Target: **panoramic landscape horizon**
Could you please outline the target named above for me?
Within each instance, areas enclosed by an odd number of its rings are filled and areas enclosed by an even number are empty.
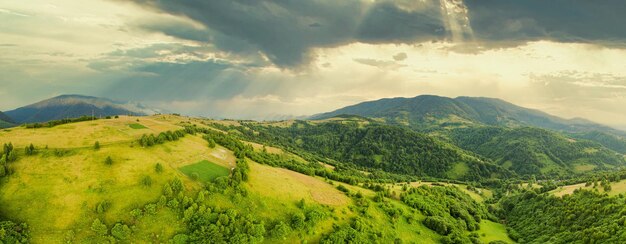
[[[626,1],[548,0],[257,0],[58,0],[0,1],[0,174],[0,244],[27,243],[415,243],[468,244],[545,243],[626,243],[626,32]]]

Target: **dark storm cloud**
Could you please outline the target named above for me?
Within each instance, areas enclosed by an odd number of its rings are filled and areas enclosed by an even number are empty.
[[[439,40],[450,40],[455,28],[445,25],[463,23],[468,16],[476,41],[484,48],[517,45],[536,40],[551,40],[561,42],[585,42],[616,46],[623,46],[626,40],[626,15],[621,12],[626,9],[626,1],[620,0],[593,1],[585,0],[524,0],[468,0],[464,2],[455,0],[432,0],[420,1],[398,0],[382,0],[371,2],[356,0],[313,0],[309,1],[287,0],[267,0],[263,1],[243,0],[191,0],[181,1],[133,0],[136,4],[158,11],[187,18],[201,24],[203,29],[185,23],[157,22],[142,24],[142,28],[189,40],[211,43],[221,50],[244,56],[258,56],[262,54],[279,67],[295,67],[313,60],[310,50],[319,47],[332,47],[354,42],[375,43],[412,43]],[[482,49],[466,46],[461,49],[478,51]],[[442,16],[442,9],[446,6],[446,16]],[[455,33],[467,37],[469,33]]]
[[[154,23],[144,26],[147,30],[159,31],[165,34],[196,41],[210,41],[217,47],[226,51],[252,54],[256,51],[260,51],[275,64],[282,67],[291,67],[306,63],[311,59],[310,49],[317,47],[329,47],[354,42],[381,43],[389,42],[394,43],[402,42],[407,43],[442,38],[444,30],[440,20],[439,2],[426,2],[418,4],[420,8],[412,9],[402,8],[389,1],[383,1],[373,4],[355,0],[338,1],[334,0],[301,1],[287,0],[252,1],[248,0],[221,0],[203,1],[199,0],[179,1],[166,1],[134,0],[138,4],[172,14],[187,17],[205,26],[206,30],[177,26],[166,23]]]
[[[467,0],[465,3],[468,8],[472,27],[477,38],[487,41],[496,42],[509,42],[513,44],[536,40],[551,40],[561,42],[576,42],[595,43],[612,46],[623,46],[626,41],[626,14],[626,1],[618,0],[591,1],[587,0],[526,0],[522,1],[514,0]]]

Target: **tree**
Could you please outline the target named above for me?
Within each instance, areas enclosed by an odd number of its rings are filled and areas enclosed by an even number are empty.
[[[94,149],[97,150],[99,150],[100,149],[100,145],[99,141],[96,141],[94,145]]]
[[[152,180],[150,176],[144,176],[141,181],[141,184],[147,187],[150,187],[152,184]]]
[[[111,235],[120,240],[125,240],[129,238],[131,233],[131,231],[129,227],[127,225],[119,223],[116,223],[112,229],[111,230]]]
[[[91,230],[95,232],[98,235],[103,236],[107,235],[108,231],[108,227],[98,219],[95,219],[92,224],[91,226]]]
[[[110,156],[106,156],[108,157],[105,159],[105,164],[110,166],[111,165],[113,164],[113,161],[111,157]]]
[[[155,172],[159,173],[163,172],[163,168],[162,164],[158,163],[156,163],[155,168]]]

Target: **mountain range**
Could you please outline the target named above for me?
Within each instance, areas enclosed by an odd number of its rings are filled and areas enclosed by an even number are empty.
[[[429,95],[423,95],[411,98],[388,98],[360,103],[333,111],[312,116],[311,119],[324,119],[343,114],[347,114],[379,119],[391,124],[397,124],[406,125],[419,130],[425,130],[442,127],[454,127],[472,125],[485,125],[515,127],[530,126],[559,131],[574,133],[594,131],[601,131],[626,137],[626,132],[618,130],[580,118],[570,119],[565,119],[537,110],[524,108],[499,99],[479,97],[462,97],[452,98]]]
[[[607,170],[626,166],[624,155],[626,151],[626,133],[606,126],[582,119],[564,119],[536,110],[521,107],[499,99],[488,98],[462,97],[453,98],[425,95],[412,98],[392,98],[366,102],[339,109],[332,112],[315,115],[309,119],[322,121],[332,118],[336,120],[344,120],[353,116],[364,117],[371,121],[408,128],[443,140],[487,159],[504,168],[521,175],[543,175],[543,178],[562,176],[594,170]]]
[[[7,116],[17,123],[28,123],[43,122],[68,118],[74,118],[82,116],[89,116],[93,115],[97,117],[117,115],[136,115],[140,116],[154,114],[160,112],[158,110],[147,108],[138,103],[122,102],[116,101],[109,99],[89,96],[77,95],[61,95],[13,110],[5,112]]]

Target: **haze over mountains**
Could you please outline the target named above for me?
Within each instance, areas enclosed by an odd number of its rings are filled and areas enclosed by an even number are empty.
[[[61,95],[13,110],[5,112],[12,120],[18,123],[26,123],[43,122],[52,120],[56,120],[68,118],[74,118],[82,116],[89,116],[93,115],[97,117],[117,115],[148,115],[158,113],[158,110],[147,108],[137,103],[121,102],[103,98],[79,95]]]

